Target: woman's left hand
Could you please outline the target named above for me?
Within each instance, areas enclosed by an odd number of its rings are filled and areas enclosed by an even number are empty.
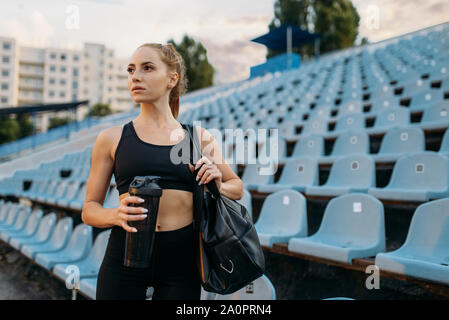
[[[222,174],[218,167],[214,164],[207,158],[203,156],[200,160],[199,158],[194,168],[190,163],[189,168],[192,173],[198,168],[200,167],[202,168],[198,172],[196,178],[199,184],[205,184],[209,183],[213,178],[219,191],[220,191],[222,183]],[[204,163],[202,167],[201,166]]]

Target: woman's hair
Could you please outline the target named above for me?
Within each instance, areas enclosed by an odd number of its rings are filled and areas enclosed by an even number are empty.
[[[186,70],[183,58],[176,50],[172,43],[168,43],[167,45],[163,45],[158,43],[145,43],[138,47],[150,47],[159,50],[161,59],[167,66],[169,71],[176,71],[179,75],[177,85],[171,89],[169,97],[169,102],[170,108],[174,118],[177,118],[179,111],[179,102],[180,96],[184,94],[187,90],[187,83]]]

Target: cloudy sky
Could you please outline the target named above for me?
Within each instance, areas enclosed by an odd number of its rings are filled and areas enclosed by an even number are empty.
[[[84,42],[101,43],[114,50],[117,57],[128,59],[136,47],[145,42],[159,42],[164,43],[172,37],[177,43],[186,34],[203,43],[207,50],[209,61],[218,72],[217,83],[223,83],[245,79],[249,76],[249,67],[265,62],[266,48],[249,40],[267,32],[269,23],[273,17],[274,0],[230,0],[224,1],[210,0],[60,0],[17,0],[0,2],[0,36],[13,37],[18,40],[19,45],[41,47],[56,47],[81,49]],[[361,17],[360,36],[366,36],[370,41],[374,42],[447,21],[449,21],[449,0],[352,0]]]

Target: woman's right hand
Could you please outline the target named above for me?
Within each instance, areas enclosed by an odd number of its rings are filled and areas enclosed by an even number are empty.
[[[130,232],[137,232],[137,229],[128,225],[128,221],[135,221],[144,220],[147,216],[147,209],[142,207],[133,207],[128,205],[131,203],[143,204],[143,201],[138,200],[142,198],[135,196],[127,196],[121,200],[118,208],[116,208],[115,215],[116,215],[115,224],[120,227],[122,227],[125,231]]]

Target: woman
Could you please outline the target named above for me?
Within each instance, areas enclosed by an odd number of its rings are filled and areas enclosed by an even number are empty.
[[[122,126],[111,127],[100,132],[93,148],[90,174],[87,185],[86,197],[82,212],[82,221],[91,226],[101,228],[112,228],[108,244],[102,264],[99,271],[96,295],[96,299],[145,299],[147,286],[154,287],[153,300],[170,299],[200,299],[201,285],[195,259],[196,251],[193,230],[193,204],[192,187],[195,182],[194,170],[204,164],[196,177],[199,184],[206,184],[214,179],[221,193],[231,199],[240,199],[243,195],[243,184],[224,159],[218,143],[206,129],[196,127],[197,133],[200,138],[203,157],[193,165],[187,163],[175,164],[170,157],[170,151],[173,147],[189,141],[187,133],[176,119],[179,111],[179,98],[186,90],[185,68],[182,58],[172,45],[152,44],[141,45],[133,54],[128,69],[128,87],[133,100],[140,104],[141,111],[137,118]],[[176,182],[160,180],[158,184],[164,189],[159,205],[155,237],[154,262],[150,268],[144,269],[123,266],[123,261],[126,232],[136,232],[129,226],[128,221],[144,220],[146,216],[143,207],[129,207],[131,203],[141,203],[138,197],[130,196],[127,191],[130,183],[136,175],[168,175],[176,178]],[[117,208],[102,208],[113,172],[120,196],[120,203]],[[182,132],[183,136],[179,137],[175,132]]]

